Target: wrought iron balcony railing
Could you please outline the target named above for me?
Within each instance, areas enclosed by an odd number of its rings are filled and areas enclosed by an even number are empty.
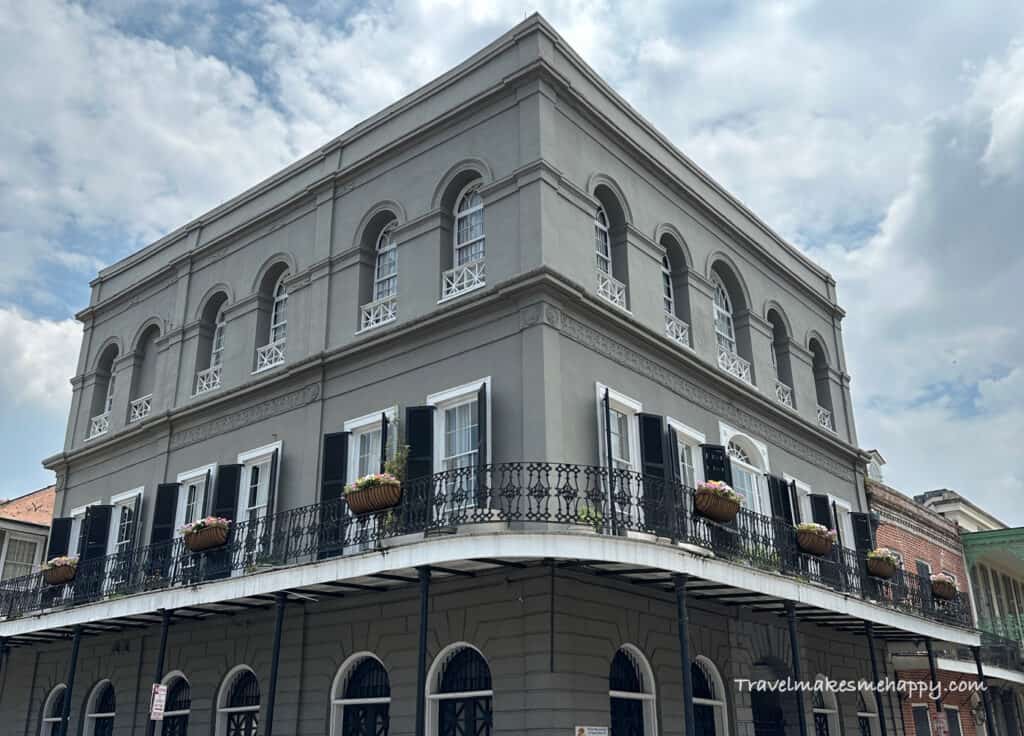
[[[979,615],[977,625],[980,630],[998,639],[1010,642],[1015,642],[1018,647],[1024,646],[1024,616],[1010,615],[999,617],[983,616]]]
[[[870,576],[859,553],[837,547],[826,557],[805,554],[797,547],[795,529],[784,521],[742,509],[733,524],[718,524],[694,511],[694,490],[679,484],[628,471],[570,464],[519,462],[458,469],[405,483],[401,503],[391,510],[354,517],[343,498],[232,524],[226,546],[193,554],[180,539],[79,562],[74,580],[62,586],[46,586],[41,572],[0,582],[0,616],[11,618],[118,596],[160,590],[253,573],[272,567],[310,563],[335,556],[355,554],[422,538],[423,534],[479,524],[504,525],[539,532],[571,528],[580,533],[618,536],[639,533],[657,543],[658,538],[705,548],[729,562],[794,577],[892,608],[958,626],[970,626],[971,616],[963,593],[946,602],[932,597],[930,582],[903,570],[887,581]]]
[[[747,383],[752,383],[751,370],[750,363],[728,347],[720,344],[718,348],[718,364],[721,369],[741,380]]]
[[[129,423],[139,422],[151,413],[153,395],[150,394],[131,401],[129,411]]]
[[[833,416],[831,411],[819,405],[817,407],[817,423],[822,427],[834,433],[835,431]]]
[[[790,408],[794,408],[793,397],[793,391],[791,387],[779,380],[776,380],[775,390],[776,398],[780,403]]]
[[[217,365],[198,372],[196,376],[196,384],[195,395],[199,395],[220,387],[222,376],[222,366]]]
[[[397,316],[397,297],[393,295],[366,304],[361,307],[360,330],[368,330],[395,320]]]
[[[686,347],[690,347],[689,325],[685,322],[669,312],[665,312],[665,335],[682,346]]]
[[[626,298],[626,286],[604,271],[597,269],[597,291],[598,295],[613,304],[623,309],[627,309]]]
[[[104,434],[109,431],[110,425],[110,412],[108,411],[101,414],[90,419],[89,433],[86,437],[90,439]]]
[[[480,287],[484,286],[486,282],[485,260],[475,260],[448,270],[442,274],[442,298],[447,299]]]
[[[257,348],[256,359],[256,373],[284,363],[285,357],[286,339],[280,339],[261,347]]]

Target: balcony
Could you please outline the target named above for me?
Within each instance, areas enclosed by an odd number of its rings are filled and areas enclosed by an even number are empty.
[[[196,382],[195,395],[200,395],[208,392],[220,387],[222,378],[222,366],[217,365],[196,373]]]
[[[286,339],[281,339],[261,347],[257,348],[256,357],[256,372],[260,372],[285,363],[285,355]]]
[[[486,282],[485,264],[484,260],[475,260],[446,271],[442,275],[442,300],[449,299],[484,286]]]
[[[1000,617],[978,616],[977,628],[996,639],[1016,644],[1019,649],[1024,643],[1024,616],[1009,615]]]
[[[131,401],[129,409],[129,423],[134,423],[140,421],[150,414],[152,407],[153,394],[150,394]]]
[[[626,298],[626,286],[604,271],[597,269],[597,291],[598,295],[614,305],[624,310],[627,309]]]
[[[666,311],[665,316],[665,335],[675,342],[685,347],[690,347],[689,327],[688,324]]]
[[[397,297],[393,295],[366,304],[361,307],[360,320],[360,330],[368,330],[394,321],[397,317]]]
[[[102,435],[108,432],[110,427],[110,412],[108,411],[91,418],[87,439],[91,439]]]
[[[831,411],[819,405],[816,409],[817,424],[831,432],[835,432],[834,419]]]
[[[948,602],[932,598],[929,581],[901,570],[889,581],[868,576],[864,557],[839,546],[822,558],[799,551],[794,528],[780,520],[742,509],[734,524],[717,524],[694,511],[694,491],[680,484],[623,470],[559,463],[524,462],[480,466],[444,472],[405,483],[401,503],[391,510],[355,517],[342,498],[233,524],[226,546],[203,552],[190,552],[180,539],[80,562],[73,583],[47,587],[40,572],[4,581],[0,589],[0,615],[8,620],[122,596],[195,586],[225,578],[258,574],[284,566],[316,563],[326,559],[421,543],[435,534],[485,528],[495,539],[523,534],[568,532],[610,538],[630,538],[631,544],[650,544],[652,554],[665,549],[708,558],[736,568],[730,575],[739,576],[741,569],[785,577],[877,605],[957,627],[970,627],[970,612],[963,593]]]
[[[776,380],[775,389],[775,394],[777,401],[791,409],[794,408],[793,395],[793,391],[791,387],[779,380]]]
[[[752,382],[750,363],[736,353],[725,346],[720,344],[718,348],[718,364],[721,369],[746,383],[751,384]]]

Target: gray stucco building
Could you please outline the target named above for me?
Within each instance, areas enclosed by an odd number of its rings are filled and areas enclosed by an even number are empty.
[[[266,181],[105,270],[93,281],[64,451],[45,462],[59,477],[49,554],[78,556],[76,579],[59,587],[32,575],[4,587],[0,631],[6,645],[0,712],[10,734],[59,734],[130,734],[147,732],[150,681],[170,688],[162,734],[567,734],[578,725],[610,726],[612,734],[700,734],[897,733],[887,699],[845,694],[750,693],[734,682],[746,678],[872,678],[869,640],[925,638],[977,646],[964,600],[934,600],[926,582],[906,572],[885,583],[866,576],[862,557],[873,541],[862,481],[867,457],[857,445],[834,281],[702,172],[602,81],[540,16],[532,16],[465,62]],[[355,516],[342,486],[379,468],[401,447],[409,447],[402,501],[387,511]],[[705,480],[729,480],[746,502],[735,522],[714,523],[694,509],[694,486]],[[233,520],[226,546],[193,554],[177,528],[210,513]],[[823,558],[800,552],[792,525],[813,520],[838,529],[839,541]]]

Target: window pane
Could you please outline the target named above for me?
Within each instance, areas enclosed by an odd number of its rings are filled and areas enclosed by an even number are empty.
[[[357,477],[359,477],[378,472],[380,463],[380,451],[381,429],[375,429],[361,433],[358,437]]]
[[[37,551],[37,543],[28,540],[10,539],[8,543],[7,554],[2,575],[4,579],[31,574]]]
[[[683,443],[679,444],[680,456],[680,465],[682,482],[686,487],[694,488],[696,483],[695,478],[696,478],[694,462],[694,450],[693,446]]]

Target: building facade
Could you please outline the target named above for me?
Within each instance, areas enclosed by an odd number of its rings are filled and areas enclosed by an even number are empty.
[[[16,578],[38,572],[43,561],[55,497],[55,488],[51,486],[11,499],[0,501],[0,581]]]
[[[59,478],[48,556],[78,557],[74,581],[58,586],[28,575],[0,600],[6,655],[0,713],[22,733],[130,734],[147,730],[151,680],[169,688],[162,734],[558,734],[582,725],[610,727],[612,734],[890,734],[900,726],[884,699],[856,693],[751,691],[736,680],[872,679],[885,642],[924,637],[965,647],[978,646],[965,595],[934,605],[923,579],[906,570],[890,585],[867,580],[863,555],[874,544],[864,484],[866,456],[857,445],[834,281],[717,185],[609,88],[540,16],[532,16],[467,61],[268,180],[100,273],[92,289],[64,451],[46,461]],[[405,454],[401,502],[388,510],[356,515],[341,489]],[[734,521],[714,522],[696,508],[696,486],[709,479],[729,482],[745,501]],[[192,552],[178,528],[207,514],[232,520],[224,546]],[[836,544],[822,556],[801,551],[794,525],[813,521],[838,530]]]

